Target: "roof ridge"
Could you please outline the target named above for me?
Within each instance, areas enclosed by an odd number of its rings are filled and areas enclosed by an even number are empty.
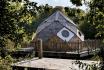
[[[60,14],[68,21],[77,27],[77,26],[71,19],[66,16],[68,15],[65,15],[61,12],[59,11]]]

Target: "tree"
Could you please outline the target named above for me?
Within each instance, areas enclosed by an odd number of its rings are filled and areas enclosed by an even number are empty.
[[[73,4],[77,6],[81,6],[82,4],[82,0],[70,0],[72,3]]]
[[[93,25],[95,25],[97,30],[98,31],[97,36],[101,36],[99,37],[104,38],[104,30],[103,32],[104,28],[104,23],[103,25],[104,21],[104,11],[103,13],[104,7],[104,1],[102,0],[95,0],[97,1],[93,0],[90,4],[90,9],[91,7],[90,13],[93,19]]]
[[[75,0],[71,0],[72,3],[76,5],[77,3],[77,6],[80,6],[80,3],[82,3],[82,1],[84,1],[86,3],[87,1],[87,4],[90,9],[88,13],[86,14],[88,14],[87,18],[89,18],[84,20],[86,21],[87,20],[89,23],[90,21],[91,27],[92,25],[95,30],[96,35],[95,33],[96,37],[100,38],[104,38],[104,30],[103,32],[104,28],[104,23],[103,25],[104,21],[104,11],[103,13],[104,9],[104,0],[91,0],[89,3],[87,0]],[[78,1],[80,2],[76,2],[77,1]]]
[[[0,12],[0,16],[3,16],[1,17],[0,18],[1,21],[0,26],[0,31],[1,29],[0,36],[0,44],[1,42],[0,46],[1,50],[0,48],[1,51],[6,48],[6,45],[11,43],[8,43],[8,39],[15,43],[15,45],[13,46],[17,47],[21,45],[22,45],[23,42],[29,42],[31,40],[31,36],[33,32],[31,28],[32,24],[31,26],[33,18],[37,18],[36,16],[36,12],[37,8],[36,3],[26,1],[25,3],[19,2],[18,0],[14,1],[4,0],[2,1],[0,1],[0,3],[1,7],[0,7],[2,10]],[[31,7],[32,7],[32,9],[28,8]],[[1,55],[3,54],[2,52]]]
[[[0,17],[1,21],[0,28],[1,32],[0,33],[0,44],[1,42],[0,46],[3,47],[5,47],[8,42],[7,42],[8,40],[6,39],[8,39],[15,43],[15,47],[23,45],[21,44],[27,42],[25,43],[29,43],[31,41],[33,33],[35,33],[35,31],[37,27],[40,23],[39,23],[41,19],[45,18],[50,15],[52,8],[52,7],[47,4],[44,6],[39,6],[38,8],[37,3],[33,2],[28,1],[30,0],[25,0],[25,2],[20,1],[16,0],[5,0],[0,2],[1,3],[0,5],[3,5],[0,8],[4,9],[1,11],[0,12],[4,13],[2,14],[4,15],[0,14],[1,15],[4,17]]]
[[[99,38],[103,39],[103,43],[104,43],[104,31],[103,30],[104,30],[104,12],[103,12],[104,11],[104,0],[92,0],[91,1],[87,3],[90,9],[89,12],[87,13],[87,17],[86,17],[87,19],[84,20],[87,21],[87,23],[83,23],[84,25],[82,27],[84,27],[83,30],[85,27],[89,27],[92,26],[93,29],[92,31],[90,30],[92,34],[92,32],[96,32],[94,33],[94,36],[98,37]],[[101,65],[101,70],[103,70],[104,69],[104,56],[103,56],[104,48],[103,47],[104,47],[104,45],[103,46],[101,46],[101,49],[100,52],[98,53],[98,56],[100,56],[102,58],[102,61],[101,62],[102,65]],[[87,26],[85,24],[87,24]],[[85,31],[87,31],[86,29]],[[91,28],[88,28],[91,29]],[[87,34],[90,35],[90,34]],[[87,23],[88,23],[88,24]],[[100,70],[100,69],[99,70]]]
[[[87,13],[85,17],[84,15],[83,21],[84,22],[79,25],[80,30],[84,33],[85,37],[85,39],[94,39],[101,38],[96,36],[97,32],[97,30],[95,26],[94,24],[93,26],[92,20],[93,20],[90,15],[90,13]]]

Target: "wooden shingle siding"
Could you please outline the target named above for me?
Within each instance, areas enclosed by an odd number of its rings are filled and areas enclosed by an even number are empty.
[[[61,38],[60,41],[62,39],[64,42],[65,40],[71,42],[69,41],[74,41],[73,42],[78,40],[83,41],[84,39],[84,35],[80,32],[82,35],[83,36],[79,36],[78,33],[79,30],[76,24],[69,18],[64,15],[59,11],[57,11],[54,13],[41,23],[38,27],[36,31],[36,37],[34,38],[39,38],[43,40],[43,42],[44,42],[53,37],[53,36],[57,36]],[[69,38],[68,36],[68,39],[66,39],[60,34],[62,34],[61,31],[64,27],[65,28],[69,31],[71,31],[70,34],[71,34]],[[73,33],[75,35],[72,40],[71,36],[72,36]],[[69,39],[71,38],[71,40]]]
[[[50,25],[48,26],[40,32],[38,33],[37,38],[39,38],[43,40],[44,41],[48,40],[50,38],[54,35],[57,35],[58,31],[62,28],[64,27],[58,23],[60,22],[55,22],[57,21],[54,22]]]

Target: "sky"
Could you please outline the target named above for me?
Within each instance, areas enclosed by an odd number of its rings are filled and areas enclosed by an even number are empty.
[[[76,7],[69,1],[71,0],[29,0],[32,1],[37,2],[39,6],[40,5],[44,5],[47,4],[54,7],[57,6],[58,6],[71,7],[71,8]],[[87,10],[87,7],[84,5],[83,5],[80,7],[79,8],[85,11]]]

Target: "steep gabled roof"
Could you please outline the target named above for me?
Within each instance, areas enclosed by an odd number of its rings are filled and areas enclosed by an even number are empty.
[[[55,21],[59,21],[61,24],[67,27],[70,26],[69,23],[71,23],[73,25],[77,27],[77,25],[70,19],[68,17],[65,16],[60,11],[57,11],[51,15],[51,16],[47,18],[46,20],[44,21],[38,27],[36,32],[39,33],[40,31],[43,30],[46,26],[50,25],[51,23]],[[62,17],[62,19],[59,18]],[[66,22],[68,22],[67,24]],[[64,19],[64,20],[61,20]],[[65,23],[66,23],[66,24]]]
[[[73,32],[81,39],[78,35],[77,32],[78,28],[76,24],[69,18],[61,13],[60,11],[57,11],[50,16],[44,21],[39,25],[36,31],[36,33],[38,33],[51,24],[55,24],[53,23],[51,22],[57,21],[65,27]]]

